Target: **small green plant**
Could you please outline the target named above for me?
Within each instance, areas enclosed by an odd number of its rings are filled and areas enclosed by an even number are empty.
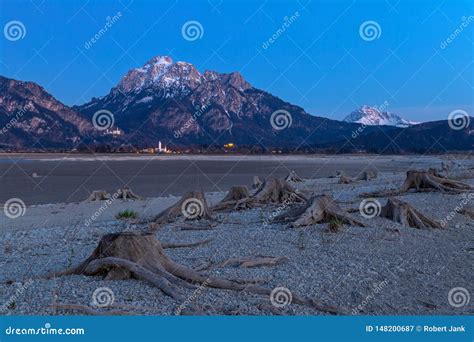
[[[328,229],[330,232],[335,233],[339,232],[343,227],[343,221],[342,221],[337,218],[332,218],[329,222]]]
[[[130,209],[128,209],[123,211],[122,211],[118,213],[115,217],[118,219],[134,219],[138,217],[138,213]]]

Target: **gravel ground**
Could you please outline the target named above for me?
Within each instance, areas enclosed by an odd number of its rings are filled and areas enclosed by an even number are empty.
[[[328,305],[346,308],[348,314],[381,315],[453,315],[474,314],[473,300],[461,307],[449,305],[448,294],[452,288],[462,287],[474,295],[472,266],[474,259],[474,223],[467,215],[455,214],[444,229],[423,230],[405,227],[380,217],[364,218],[357,211],[353,215],[367,224],[366,228],[347,226],[337,233],[328,232],[327,224],[318,224],[305,228],[295,229],[283,224],[262,224],[263,220],[279,208],[274,205],[263,208],[220,214],[218,224],[213,230],[192,231],[180,230],[180,224],[169,224],[157,231],[156,236],[161,242],[190,242],[212,238],[209,244],[192,248],[166,249],[167,254],[174,260],[192,268],[208,262],[219,263],[231,258],[260,255],[288,257],[288,262],[272,267],[246,268],[226,267],[209,269],[205,274],[231,279],[250,279],[269,289],[284,287],[292,293],[315,299]],[[106,313],[116,309],[133,314],[172,315],[181,304],[163,294],[160,290],[138,280],[106,281],[99,277],[68,276],[47,280],[38,277],[73,265],[88,257],[103,235],[112,232],[141,230],[145,225],[121,221],[113,218],[119,211],[129,208],[137,211],[142,219],[151,217],[176,201],[176,196],[131,202],[116,201],[88,225],[83,224],[103,203],[59,204],[28,207],[24,216],[13,220],[2,216],[0,236],[0,294],[1,314],[11,315],[50,314],[71,313],[50,308],[53,303],[92,305],[94,290],[105,286],[113,292],[114,302],[110,307],[95,309]],[[206,314],[247,315],[318,315],[323,313],[311,308],[292,303],[279,308],[272,305],[269,297],[247,293],[201,287],[194,289],[182,289],[182,295],[194,301]],[[311,179],[297,185],[302,190],[331,193],[344,209],[359,208],[359,193],[399,186],[405,177],[402,173],[379,173],[378,179],[342,185],[334,178]],[[410,193],[399,197],[433,218],[441,220],[462,203],[463,195],[449,195],[437,193]],[[223,193],[206,194],[208,202],[215,203],[223,197]],[[474,186],[474,178],[463,180]],[[381,205],[385,204],[386,198],[378,198]]]

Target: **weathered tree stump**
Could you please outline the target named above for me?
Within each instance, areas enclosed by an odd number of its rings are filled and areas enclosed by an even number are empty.
[[[339,178],[342,174],[343,176],[344,172],[340,170],[336,170],[333,175],[328,176],[328,178]]]
[[[377,172],[375,171],[363,171],[354,179],[357,180],[362,180],[369,181],[369,180],[377,178]]]
[[[144,199],[142,197],[137,195],[128,187],[126,187],[119,189],[117,192],[119,196],[116,198],[126,200],[128,199],[133,200],[140,200]]]
[[[295,171],[290,171],[286,177],[285,176],[285,181],[290,182],[303,182],[303,179],[297,175]]]
[[[220,202],[212,208],[212,211],[219,211],[226,210],[237,209],[236,206],[237,202],[243,199],[251,197],[250,196],[247,186],[232,186],[231,188],[221,202]]]
[[[432,167],[428,169],[428,173],[429,173],[434,176],[441,178],[446,178],[446,176],[442,175],[443,174],[439,173],[443,171],[436,168],[432,168]]]
[[[388,198],[386,205],[381,208],[380,215],[382,217],[384,217],[408,227],[419,228],[441,228],[441,224],[438,222],[424,215],[417,210],[409,204],[405,202],[398,199],[392,198]]]
[[[353,218],[335,203],[332,197],[328,195],[316,195],[309,199],[307,203],[304,205],[292,208],[286,212],[279,215],[274,219],[274,222],[291,222],[291,226],[294,227],[306,226],[318,223],[333,223],[342,224],[346,223],[351,225],[365,227],[365,224]]]
[[[254,176],[253,179],[253,189],[259,189],[262,185],[264,181],[261,180],[258,176]]]
[[[108,200],[112,197],[104,190],[94,190],[86,200],[86,202],[97,201],[101,201]]]
[[[157,228],[161,224],[172,222],[178,218],[184,216],[188,220],[199,220],[204,219],[213,220],[210,210],[203,192],[199,191],[191,191],[184,195],[178,202],[164,210],[153,219],[152,228]]]
[[[342,173],[341,173],[339,177],[338,183],[341,184],[349,184],[353,182],[352,178],[351,178],[348,176]]]
[[[145,281],[157,287],[167,295],[181,303],[186,303],[186,298],[180,292],[180,287],[194,287],[190,284],[198,284],[208,287],[238,291],[244,291],[264,295],[271,295],[271,290],[249,284],[243,281],[230,280],[207,276],[174,261],[167,256],[160,242],[151,234],[123,233],[115,233],[103,236],[96,248],[88,258],[76,266],[59,272],[48,274],[47,278],[76,274],[91,276],[101,275],[108,279],[120,280],[133,278]],[[341,313],[341,310],[317,303],[313,300],[293,295],[293,300],[296,304],[307,305],[321,311],[332,313]],[[199,311],[190,303],[189,308],[195,311]]]
[[[387,191],[363,194],[362,196],[375,197],[399,195],[413,189],[417,192],[430,191],[436,191],[444,193],[453,193],[457,194],[465,192],[470,192],[474,190],[474,188],[467,184],[458,181],[436,176],[426,171],[417,171],[411,170],[407,171],[406,178],[400,189]]]

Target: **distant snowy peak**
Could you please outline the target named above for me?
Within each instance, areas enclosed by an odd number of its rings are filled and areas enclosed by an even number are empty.
[[[145,88],[152,87],[163,89],[179,89],[185,92],[189,88],[191,89],[198,85],[202,82],[203,77],[192,64],[181,62],[174,63],[170,57],[166,56],[156,56],[141,67],[130,70],[121,80],[117,87],[119,91],[125,93],[139,91]]]
[[[418,122],[409,121],[402,118],[395,114],[388,112],[382,111],[374,107],[364,105],[359,109],[353,112],[344,119],[343,121],[363,124],[369,126],[382,125],[402,127],[406,127],[418,124]]]

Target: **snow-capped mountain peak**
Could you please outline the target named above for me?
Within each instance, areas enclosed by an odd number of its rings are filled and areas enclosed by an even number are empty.
[[[195,69],[193,65],[185,62],[175,62],[168,56],[155,56],[141,67],[130,70],[121,80],[117,87],[122,93],[135,92],[151,86],[166,90],[170,89],[186,91],[187,88],[192,88],[202,82],[203,76]]]
[[[380,125],[384,125],[402,127],[407,127],[413,125],[418,124],[418,122],[408,121],[393,113],[388,112],[380,110],[378,108],[365,105],[360,108],[354,111],[343,120],[349,122],[358,123],[369,126]]]

